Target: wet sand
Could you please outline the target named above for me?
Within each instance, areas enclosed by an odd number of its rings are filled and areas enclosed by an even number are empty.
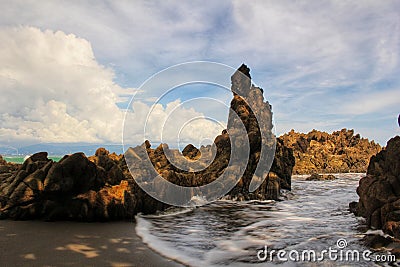
[[[0,262],[2,266],[167,266],[182,266],[177,263],[163,257],[148,248],[135,233],[135,224],[127,222],[97,223],[53,222],[29,221],[16,221],[0,220]]]

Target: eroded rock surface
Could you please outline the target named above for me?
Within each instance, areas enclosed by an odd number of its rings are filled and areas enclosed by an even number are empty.
[[[359,202],[354,202],[350,203],[350,210],[358,216],[366,218],[367,227],[375,229],[382,229],[385,233],[390,235],[390,238],[385,238],[385,242],[382,243],[380,239],[375,237],[370,237],[368,245],[374,248],[384,246],[388,248],[395,254],[400,255],[400,137],[396,136],[388,141],[387,146],[375,156],[372,156],[367,171],[367,175],[360,180],[357,190],[359,197]]]
[[[378,153],[381,149],[380,145],[365,138],[361,138],[359,134],[354,134],[354,130],[343,129],[330,134],[315,130],[305,134],[292,131],[280,137],[283,141],[284,146],[292,148],[296,162],[293,171],[294,174],[329,173],[340,173],[355,172],[359,173],[366,172],[369,162],[370,157]]]
[[[367,218],[367,225],[373,228],[382,229],[396,238],[400,238],[400,137],[397,136],[389,140],[385,149],[375,156],[371,157],[366,176],[360,180],[357,192],[360,198],[357,205],[353,204],[352,210],[358,215]]]
[[[35,154],[26,160],[14,174],[7,177],[2,177],[0,189],[1,200],[0,205],[0,217],[22,220],[33,219],[57,220],[101,221],[112,220],[133,219],[135,214],[139,211],[146,213],[152,213],[159,209],[163,209],[164,205],[151,198],[138,187],[127,172],[122,170],[126,167],[123,157],[111,154],[106,150],[102,148],[97,150],[96,155],[88,158],[82,152],[66,156],[57,163],[47,158],[47,153],[43,152]]]

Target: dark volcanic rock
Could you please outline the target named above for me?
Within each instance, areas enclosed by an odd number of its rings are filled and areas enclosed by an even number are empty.
[[[103,148],[100,148],[96,150],[95,156],[92,156],[88,158],[92,162],[97,165],[97,167],[103,168],[106,174],[106,178],[105,183],[107,184],[114,185],[118,185],[125,177],[121,168],[120,163],[122,158],[123,157],[114,153],[110,154],[107,150]]]
[[[139,191],[132,182],[122,181],[117,185],[107,185],[109,173],[103,168],[90,161],[83,153],[78,153],[65,157],[57,163],[47,158],[47,153],[42,152],[34,155],[27,159],[17,172],[3,181],[0,187],[1,202],[0,207],[0,218],[22,219],[69,220],[98,221],[114,219],[132,219],[137,212],[136,206],[137,202],[133,193]],[[113,167],[108,170],[112,171]]]
[[[376,156],[372,156],[367,171],[367,175],[360,180],[357,192],[360,198],[358,203],[350,203],[351,210],[357,215],[366,218],[367,226],[376,229],[380,229],[397,239],[400,239],[400,137],[397,136],[388,141],[386,148],[379,152]]]
[[[381,147],[373,141],[363,138],[358,134],[355,135],[353,130],[342,129],[331,134],[314,130],[306,134],[299,133],[292,131],[280,137],[283,141],[284,145],[293,149],[296,162],[293,172],[295,174],[327,173],[365,172],[366,172],[370,157],[380,151]]]
[[[189,144],[183,149],[182,154],[184,156],[190,159],[195,160],[193,159],[198,159],[201,155],[201,154],[200,150],[196,148],[196,147],[191,144]]]
[[[104,171],[100,169],[82,153],[77,153],[67,156],[58,162],[52,164],[43,182],[43,192],[69,195],[82,193],[92,189],[97,190],[103,186],[104,186]]]
[[[392,229],[394,225],[392,222],[389,228],[388,223],[393,221],[396,222],[400,221],[400,137],[397,136],[388,141],[386,148],[379,152],[376,156],[372,156],[368,168],[367,175],[360,180],[357,192],[360,197],[356,212],[357,215],[365,217],[369,226],[380,229]],[[400,232],[394,234],[395,238],[400,238]]]
[[[7,179],[11,176],[17,171],[20,166],[20,164],[10,163],[3,159],[3,158],[0,154],[0,187],[2,182]],[[1,194],[0,197],[1,199]]]
[[[334,175],[330,174],[326,175],[322,175],[314,173],[312,174],[308,177],[305,179],[308,181],[321,181],[334,180],[337,178]]]

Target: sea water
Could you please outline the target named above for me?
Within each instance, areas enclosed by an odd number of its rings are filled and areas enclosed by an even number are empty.
[[[174,209],[157,215],[145,216],[141,215],[137,216],[136,232],[148,246],[165,256],[190,266],[373,266],[377,264],[363,259],[362,253],[369,250],[361,244],[367,230],[364,219],[353,215],[349,210],[348,205],[351,201],[357,201],[356,187],[363,174],[336,174],[337,179],[330,181],[305,181],[305,176],[295,176],[292,180],[292,191],[284,193],[284,201],[253,201],[241,202],[222,200],[199,207],[188,209]],[[301,252],[312,250],[321,258],[296,258],[296,254],[292,253],[292,259],[288,258],[288,252],[293,251]],[[329,258],[323,251],[328,249],[337,250],[337,257],[342,253],[342,258]],[[270,255],[271,250],[286,252],[286,259],[277,258],[277,254]],[[355,250],[359,253],[360,259],[351,256],[343,257],[349,250]],[[382,251],[371,254],[383,253],[387,256],[387,252]]]
[[[28,155],[26,156],[2,156],[4,160],[6,160],[8,162],[21,164],[30,156]],[[48,158],[56,162],[57,162],[63,157],[61,156],[48,156]]]

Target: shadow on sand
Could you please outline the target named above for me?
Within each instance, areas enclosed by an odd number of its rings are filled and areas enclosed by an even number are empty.
[[[179,266],[176,263],[164,258],[150,250],[135,233],[135,224],[127,222],[107,223],[86,223],[64,222],[18,221],[6,221],[0,221],[0,261],[2,266]]]

